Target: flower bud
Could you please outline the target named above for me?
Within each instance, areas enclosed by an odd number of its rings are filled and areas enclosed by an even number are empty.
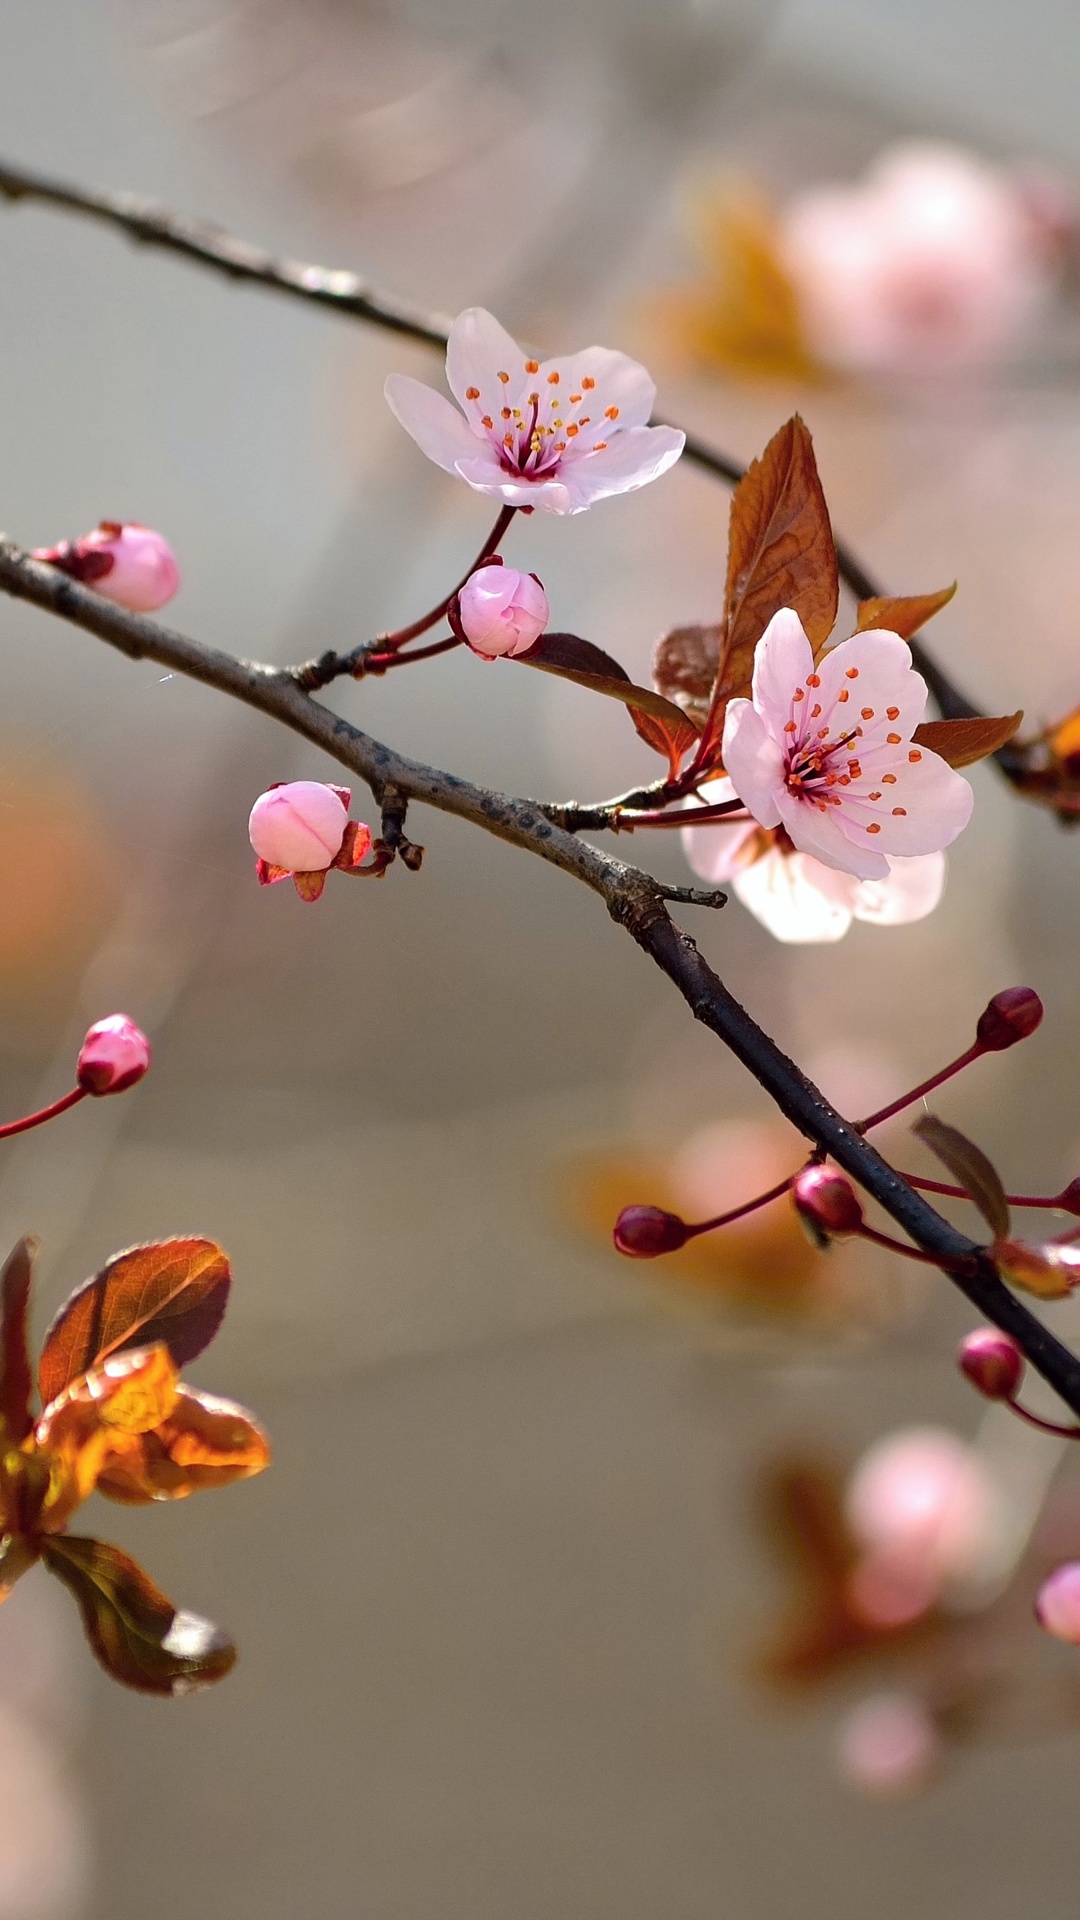
[[[1080,1646],[1080,1562],[1065,1562],[1055,1570],[1042,1585],[1036,1599],[1035,1607],[1036,1617],[1043,1628],[1055,1638]]]
[[[643,1205],[635,1205],[623,1209],[619,1215],[613,1231],[614,1244],[621,1253],[630,1257],[651,1258],[678,1250],[684,1245],[689,1235],[686,1224],[679,1216],[660,1208]]]
[[[151,1048],[146,1036],[127,1016],[116,1014],[94,1024],[88,1031],[77,1061],[77,1083],[84,1092],[98,1096],[121,1092],[140,1080],[151,1064]]]
[[[1080,1248],[1053,1242],[1036,1245],[1010,1240],[998,1240],[993,1246],[993,1256],[1001,1277],[1010,1283],[1040,1298],[1061,1298],[1080,1285]]]
[[[801,1221],[815,1244],[824,1248],[833,1237],[858,1232],[863,1222],[863,1210],[853,1186],[846,1176],[835,1169],[815,1163],[803,1168],[792,1183],[792,1198]]]
[[[74,542],[63,542],[53,549],[35,549],[35,556],[61,568],[108,599],[135,612],[154,612],[166,604],[180,588],[180,572],[174,555],[163,535],[138,523],[104,522],[95,530]]]
[[[977,1028],[977,1042],[984,1051],[1005,1050],[1032,1034],[1042,1021],[1044,1010],[1040,997],[1032,988],[1015,987],[1004,990],[993,997],[980,1017]]]
[[[314,872],[328,869],[341,849],[348,821],[348,811],[339,791],[330,785],[310,780],[278,784],[262,794],[254,805],[249,820],[249,836],[254,852],[270,866],[290,872]]]
[[[974,1330],[961,1341],[957,1351],[957,1363],[970,1382],[986,1397],[993,1400],[1010,1400],[1016,1394],[1024,1374],[1024,1362],[1020,1349],[1008,1335],[995,1328],[988,1327]]]
[[[535,576],[504,565],[487,565],[473,573],[459,592],[457,611],[461,630],[469,647],[487,658],[521,655],[534,645],[549,623],[549,604],[544,588]]]

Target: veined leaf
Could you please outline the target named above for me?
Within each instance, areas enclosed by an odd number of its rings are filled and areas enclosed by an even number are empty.
[[[913,1131],[943,1163],[968,1194],[997,1239],[1007,1238],[1010,1228],[1010,1211],[1001,1179],[988,1157],[958,1129],[932,1115],[926,1115],[915,1124]]]
[[[938,592],[923,595],[874,597],[861,602],[858,607],[857,632],[880,629],[896,633],[905,640],[911,639],[925,625],[928,620],[950,602],[956,591],[956,582],[949,587]]]
[[[46,1334],[39,1362],[39,1390],[46,1407],[69,1383],[110,1353],[126,1348],[164,1342],[178,1368],[196,1356],[210,1343],[222,1321],[232,1280],[228,1257],[214,1241],[198,1238],[179,1238],[135,1247],[113,1257],[100,1272],[78,1287],[58,1312]]]
[[[41,1538],[41,1554],[50,1571],[66,1584],[77,1600],[91,1647],[102,1666],[115,1679],[142,1692],[175,1697],[202,1688],[224,1677],[236,1661],[236,1648],[224,1633],[203,1617],[176,1608],[134,1561],[115,1547],[89,1538],[60,1534]]]
[[[680,756],[696,743],[701,729],[679,707],[658,692],[635,685],[619,662],[591,643],[573,634],[545,633],[527,653],[517,656],[518,662],[555,675],[626,704],[637,731],[647,744],[677,765]]]
[[[1023,710],[1010,715],[995,717],[979,716],[968,718],[925,722],[916,729],[912,737],[916,743],[936,753],[952,767],[959,768],[972,764],[995,753],[1015,735],[1023,721]]]
[[[653,653],[652,676],[656,690],[698,721],[705,721],[718,671],[724,630],[721,623],[688,625],[671,630],[658,641]]]
[[[752,462],[732,498],[724,614],[726,635],[716,691],[726,699],[749,690],[755,649],[771,618],[784,606],[797,611],[816,657],[827,643],[836,620],[839,584],[835,545],[809,432],[797,414],[777,432],[759,459]]]

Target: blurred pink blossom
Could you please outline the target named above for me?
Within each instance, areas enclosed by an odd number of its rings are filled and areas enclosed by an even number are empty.
[[[63,542],[51,549],[34,549],[34,557],[56,565],[104,597],[135,612],[154,612],[167,603],[180,588],[180,571],[171,547],[162,535],[142,524],[105,521],[98,528],[74,542]]]
[[[1063,202],[988,164],[957,146],[914,142],[887,148],[860,185],[813,188],[793,199],[782,218],[782,255],[794,282],[809,343],[822,362],[849,371],[916,373],[990,362],[1012,349],[1049,299],[1055,282]]]
[[[681,454],[686,435],[672,427],[648,425],[656,390],[644,367],[625,355],[599,346],[541,362],[526,355],[494,317],[481,307],[459,313],[449,333],[445,376],[459,407],[425,384],[401,373],[388,376],[384,394],[395,416],[431,460],[478,490],[517,508],[534,508],[562,515],[580,512],[603,498],[639,488],[665,473]]]
[[[841,1725],[838,1747],[839,1771],[847,1784],[872,1797],[893,1798],[917,1791],[930,1775],[944,1748],[932,1715],[917,1696],[898,1692],[882,1693],[867,1697],[848,1713]]]
[[[996,1488],[974,1450],[947,1429],[914,1427],[893,1433],[872,1446],[859,1462],[848,1485],[845,1504],[848,1522],[864,1556],[852,1579],[851,1598],[863,1617],[885,1627],[914,1619],[932,1605],[944,1585],[973,1571],[994,1534],[999,1509]]]
[[[1080,1645],[1080,1562],[1073,1561],[1059,1566],[1042,1585],[1036,1600],[1036,1616],[1045,1630],[1055,1637],[1075,1645]]]
[[[487,565],[473,573],[458,595],[458,618],[467,643],[477,653],[490,659],[521,654],[533,646],[548,625],[549,605],[544,588],[535,576],[505,565]]]

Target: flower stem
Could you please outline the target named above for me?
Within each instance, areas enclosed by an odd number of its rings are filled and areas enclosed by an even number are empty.
[[[82,1087],[76,1087],[61,1098],[41,1110],[12,1122],[0,1125],[0,1138],[7,1138],[22,1133],[38,1126],[58,1116],[81,1101],[87,1095]]]
[[[933,1265],[951,1272],[956,1270],[975,1271],[976,1263],[973,1258],[964,1259],[951,1256],[946,1259],[900,1241],[863,1223],[858,1230],[859,1236],[885,1249],[921,1263]]]
[[[866,1118],[854,1123],[855,1130],[862,1134],[902,1111],[951,1078],[982,1056],[986,1050],[977,1040],[969,1049],[950,1064],[912,1090]]]
[[[1004,1403],[1009,1406],[1010,1410],[1026,1423],[1035,1428],[1052,1436],[1073,1439],[1080,1439],[1080,1426],[1065,1427],[1043,1419],[1025,1408],[1017,1400],[1009,1399]]]
[[[408,652],[387,651],[379,650],[365,655],[361,668],[353,671],[356,678],[382,674],[393,667],[432,657],[458,647],[461,643],[455,635]]]
[[[471,564],[461,579],[444,599],[428,613],[404,628],[379,635],[378,639],[381,650],[393,653],[410,640],[422,635],[444,618],[453,599],[480,565],[495,554],[518,509],[513,506],[504,506],[477,557]]]
[[[795,1176],[790,1176],[767,1191],[712,1219],[697,1223],[687,1223],[686,1229],[688,1238],[722,1227],[764,1206],[790,1190]]]
[[[752,821],[752,817],[739,799],[731,801],[675,813],[669,811],[635,812],[624,813],[618,809],[613,810],[609,825],[615,831],[633,831],[641,827],[667,829],[688,827],[722,821],[733,825]]]
[[[959,1199],[970,1200],[971,1196],[964,1188],[905,1172],[901,1175],[909,1184],[917,1189]],[[1062,1195],[1048,1196],[1005,1194],[1006,1202],[1013,1207],[1067,1211],[1062,1205]]]

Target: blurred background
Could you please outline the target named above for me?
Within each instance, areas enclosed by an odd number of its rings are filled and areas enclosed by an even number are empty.
[[[7,602],[0,607],[0,1043],[5,1117],[62,1091],[87,1022],[121,1007],[152,1033],[156,1067],[141,1088],[3,1149],[0,1229],[44,1236],[41,1316],[111,1252],[140,1238],[206,1232],[228,1247],[238,1280],[225,1334],[191,1377],[251,1403],[272,1431],[277,1463],[266,1479],[168,1510],[94,1512],[93,1528],[138,1554],[176,1600],[226,1622],[243,1657],[221,1689],[167,1707],[121,1693],[94,1670],[64,1596],[36,1571],[0,1615],[0,1920],[211,1913],[415,1920],[707,1920],[705,1916],[1074,1920],[1075,1651],[1035,1674],[1029,1603],[992,1613],[1039,1512],[1058,1546],[1079,1535],[1053,1444],[983,1412],[950,1360],[968,1318],[943,1281],[792,1245],[787,1218],[667,1274],[618,1261],[605,1230],[621,1201],[672,1196],[693,1210],[794,1153],[764,1101],[581,888],[441,816],[412,819],[428,860],[369,889],[332,885],[317,910],[255,885],[245,816],[271,780],[337,777],[321,756],[222,699]],[[1068,0],[502,0],[3,0],[0,116],[6,158],[162,200],[293,255],[357,269],[446,313],[478,301],[550,349],[600,339],[648,359],[664,411],[747,460],[796,406],[811,425],[834,523],[891,592],[961,586],[932,632],[941,659],[993,710],[1048,724],[1080,700],[1080,388],[1070,250],[1080,165],[1080,17]],[[381,399],[391,367],[439,380],[436,356],[25,205],[0,213],[0,522],[29,546],[130,517],[166,531],[184,570],[171,621],[208,641],[280,663],[350,646],[437,600],[484,536],[488,505],[423,461]],[[738,904],[692,928],[735,992],[848,1112],[866,1111],[960,1052],[989,993],[1024,980],[1048,1002],[1043,1032],[941,1096],[1019,1187],[1050,1192],[1080,1166],[1077,844],[977,768],[977,811],[934,917],[894,931],[857,925],[839,947],[780,947]],[[862,180],[884,145],[909,139],[956,142],[1023,188],[1053,246],[1025,323],[969,364],[845,366],[801,335],[763,369],[728,347],[731,294],[700,209],[753,202],[766,226],[807,189]],[[952,1581],[928,1641],[882,1632],[794,1658],[775,1649],[829,1602],[825,1513],[856,1459],[885,1433],[909,1426],[948,1429],[1011,1502],[1011,1546],[976,1588]],[[655,771],[622,712],[567,685],[453,654],[418,673],[334,689],[340,710],[409,753],[520,793],[601,798]],[[639,680],[665,627],[718,617],[725,569],[726,490],[683,464],[659,485],[571,520],[519,524],[506,554],[544,577],[556,623],[608,647]],[[671,877],[690,878],[671,835],[631,850]],[[763,274],[787,271],[770,225]]]

